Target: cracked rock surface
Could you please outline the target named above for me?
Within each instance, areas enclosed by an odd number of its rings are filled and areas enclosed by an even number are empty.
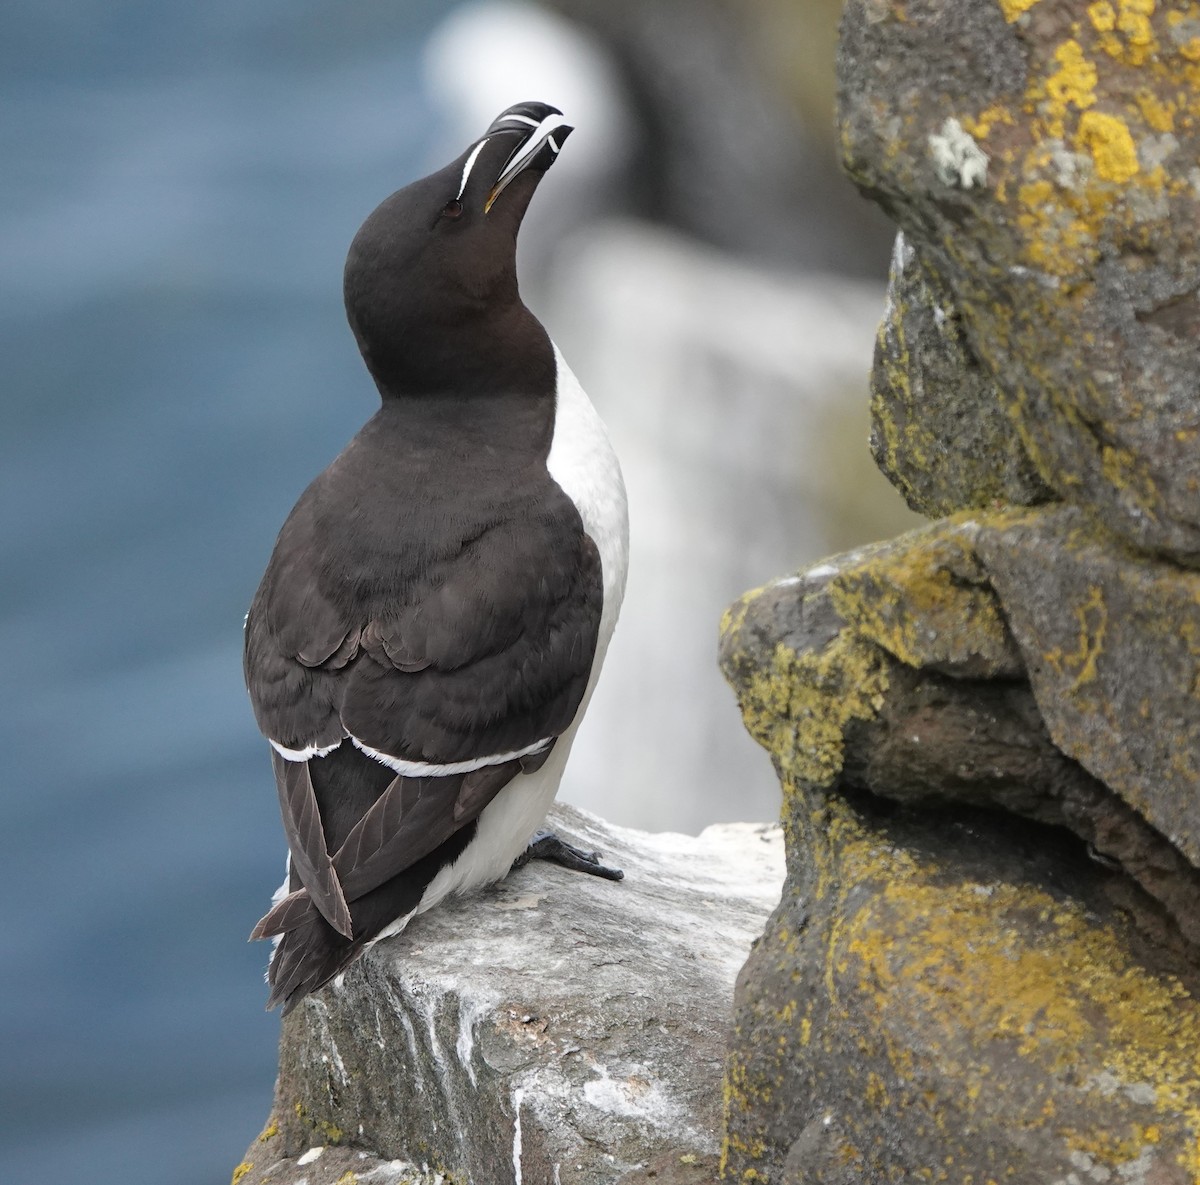
[[[721,1080],[735,976],[778,897],[783,875],[782,838],[777,825],[720,825],[694,837],[623,830],[561,805],[550,816],[559,834],[624,869],[625,880],[616,884],[533,861],[490,890],[442,905],[360,959],[338,986],[316,993],[284,1021],[275,1105],[267,1126],[234,1174],[238,1185],[331,1185],[348,1182],[503,1185],[590,1185],[711,1181],[715,1175],[722,1101]]]

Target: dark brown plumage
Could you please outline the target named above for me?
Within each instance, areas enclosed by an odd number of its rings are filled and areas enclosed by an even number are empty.
[[[392,195],[367,219],[351,246],[344,279],[348,318],[383,401],[380,409],[297,503],[282,529],[246,621],[244,673],[259,726],[275,747],[274,768],[291,860],[288,893],[255,927],[253,938],[281,936],[269,973],[271,1001],[289,1008],[341,971],[380,931],[416,908],[433,876],[471,843],[478,817],[511,780],[538,766],[578,714],[595,657],[603,597],[601,559],[574,503],[546,469],[555,428],[556,364],[550,340],[518,295],[515,270],[516,232],[551,151],[547,148],[514,174],[509,157],[529,143],[529,125],[553,126],[552,107],[524,103],[497,119],[484,141],[446,168]],[[484,209],[500,176],[512,177],[489,212]]]

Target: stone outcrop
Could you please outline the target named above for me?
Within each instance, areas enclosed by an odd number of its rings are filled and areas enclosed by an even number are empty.
[[[551,822],[562,836],[601,852],[627,874],[618,885],[534,861],[488,892],[443,904],[354,963],[341,985],[317,992],[284,1021],[275,1105],[269,1123],[233,1174],[236,1185],[406,1185],[609,1185],[694,1185],[714,1179],[722,1112],[721,1080],[735,975],[778,898],[783,872],[779,826],[722,824],[695,837],[621,830],[569,807],[556,807]]]
[[[1043,481],[1063,497],[1093,505],[1111,529],[1142,547],[1191,563],[1200,558],[1200,428],[1196,415],[1196,376],[1200,366],[1200,19],[1192,4],[1157,5],[1149,0],[961,0],[850,0],[845,10],[839,67],[843,158],[852,177],[894,217],[959,314],[970,353],[982,362]]]
[[[725,1179],[792,1185],[904,1181],[1177,1185],[1200,1182],[1200,537],[1200,6],[1137,0],[848,0],[839,65],[842,150],[851,176],[901,225],[873,377],[873,454],[912,507],[945,519],[895,540],[840,556],[742,598],[723,622],[722,663],[751,733],[771,753],[783,786],[788,875],[782,900],[739,978],[726,1088]]]
[[[1040,478],[1014,424],[1002,405],[991,374],[974,356],[952,297],[901,232],[895,240],[885,314],[879,329],[871,386],[871,449],[876,462],[916,512],[932,517],[995,503],[1036,504],[1054,498],[1049,486]]]
[[[1200,1181],[1196,1139],[1200,1102],[1200,875],[1180,849],[1200,832],[1195,784],[1155,782],[1163,800],[1185,816],[1173,842],[1143,813],[1149,802],[1134,783],[1103,782],[1069,755],[1025,665],[1084,667],[1092,650],[1030,649],[1024,631],[1009,632],[1008,590],[998,595],[988,557],[1072,511],[1056,509],[959,517],[752,593],[731,611],[723,635],[723,662],[751,732],[771,751],[784,784],[789,871],[782,902],[739,980],[736,1032],[729,1061],[725,1170],[731,1179],[813,1183],[906,1180],[925,1170],[951,1180],[1062,1181],[1085,1165],[1097,1180]],[[1065,598],[1062,619],[1078,622]]]

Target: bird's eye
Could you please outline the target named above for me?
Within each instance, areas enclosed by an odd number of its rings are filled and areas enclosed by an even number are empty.
[[[460,200],[453,199],[444,206],[441,212],[441,216],[450,219],[457,219],[462,215],[464,208]]]

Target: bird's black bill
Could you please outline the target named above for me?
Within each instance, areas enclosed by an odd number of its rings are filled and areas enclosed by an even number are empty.
[[[484,205],[485,214],[489,210],[501,193],[521,174],[529,170],[545,171],[553,164],[566,139],[574,129],[568,124],[560,111],[545,104],[534,102],[526,102],[508,109],[497,118],[488,129],[487,136],[503,133],[517,132],[519,136],[496,181],[489,192]]]

